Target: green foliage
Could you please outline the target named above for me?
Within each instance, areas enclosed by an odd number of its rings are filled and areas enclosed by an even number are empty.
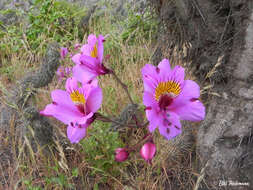
[[[57,185],[63,188],[73,188],[73,185],[68,183],[68,179],[67,176],[61,173],[59,173],[58,176],[54,177],[46,178],[45,180],[47,185]]]
[[[110,124],[97,121],[93,124],[93,128],[92,128],[88,131],[89,137],[84,139],[81,143],[83,150],[86,154],[86,160],[91,164],[92,168],[92,173],[90,174],[94,175],[98,173],[102,173],[105,177],[109,175],[116,176],[120,173],[119,172],[117,168],[118,166],[124,164],[124,163],[120,164],[116,162],[115,163],[114,153],[115,149],[119,147],[123,147],[123,145],[119,137],[118,132],[116,132],[110,131]]]
[[[67,174],[61,170],[59,165],[57,161],[55,164],[56,165],[52,167],[48,167],[49,176],[45,177],[46,186],[54,186],[52,187],[58,186],[62,188],[62,189],[69,188],[73,188],[73,184],[69,183],[70,179],[74,178],[72,177],[76,177],[80,174],[79,173],[77,168],[73,168],[71,174],[72,175],[67,176]]]
[[[116,93],[117,95],[115,88],[114,88],[110,86],[106,86],[104,89],[104,96],[107,97],[104,101],[107,102],[104,104],[109,105],[110,105],[110,110],[113,114],[114,113],[116,112],[118,108],[118,104],[115,101],[115,97],[117,96]]]
[[[74,177],[78,177],[79,173],[78,168],[73,168],[72,171],[72,176]]]
[[[11,81],[15,79],[14,78],[13,74],[15,70],[15,66],[11,65],[7,65],[9,64],[5,62],[4,61],[2,67],[0,67],[0,75],[4,75],[8,77],[7,78]]]
[[[45,182],[43,185],[43,189],[49,189],[53,188],[60,187],[60,189],[65,189],[74,188],[74,186],[71,182],[73,178],[75,178],[79,176],[79,172],[78,168],[73,168],[71,172],[69,174],[62,170],[59,165],[58,161],[56,161],[54,166],[47,166],[47,176],[43,177],[43,181]],[[34,186],[33,184],[33,180],[29,179],[26,179],[22,180],[22,181],[24,185],[25,185],[27,190],[42,190],[42,188],[37,186]],[[26,170],[29,169],[29,166],[22,166],[22,168]]]
[[[5,26],[1,21],[0,26],[0,50],[3,50],[7,55],[16,52],[21,51],[22,49],[31,51],[35,53],[45,49],[49,41],[56,41],[62,44],[68,43],[76,38],[78,31],[78,24],[81,18],[85,13],[81,8],[73,4],[64,1],[50,0],[34,0],[33,4],[27,12],[22,12],[22,13],[18,10],[9,10],[1,11],[1,14],[8,14],[11,12],[19,17],[22,16],[26,22],[16,23]]]
[[[30,24],[26,30],[26,35],[31,48],[34,49],[38,48],[41,43],[42,43],[44,39],[53,39],[58,42],[62,43],[73,40],[75,36],[77,29],[77,24],[80,19],[81,15],[81,9],[71,4],[65,2],[61,2],[53,0],[37,0],[34,5],[31,9],[28,14],[28,19]]]
[[[99,190],[99,188],[98,183],[95,183],[93,189],[94,190]]]
[[[42,190],[42,188],[33,186],[31,180],[24,180],[23,182],[26,186],[27,190]]]
[[[142,38],[146,38],[147,40],[151,36],[156,33],[158,28],[157,29],[158,24],[156,19],[153,17],[151,13],[147,11],[142,14],[137,13],[134,11],[129,11],[129,12],[128,16],[126,20],[123,24],[125,29],[124,30],[121,35],[122,39],[127,42],[131,45],[134,44],[137,36],[142,36]]]
[[[11,25],[5,28],[5,27],[0,27],[0,50],[4,56],[8,56],[12,53],[16,53],[17,52],[24,46],[22,38],[23,38],[22,25],[23,24],[18,24],[20,25]],[[0,25],[1,26],[1,22]]]

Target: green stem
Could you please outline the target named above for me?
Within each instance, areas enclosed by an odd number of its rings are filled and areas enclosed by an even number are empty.
[[[111,72],[111,73],[119,84],[120,84],[125,91],[132,105],[133,103],[134,105],[134,103],[131,97],[126,84],[123,83],[115,73],[112,69]]]
[[[126,150],[129,152],[136,150],[137,148],[148,140],[151,139],[153,134],[151,133],[149,133],[149,134],[137,143],[131,147]]]

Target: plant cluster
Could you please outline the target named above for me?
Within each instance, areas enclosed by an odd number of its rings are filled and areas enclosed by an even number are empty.
[[[185,80],[185,71],[183,67],[179,66],[171,67],[168,59],[163,59],[157,67],[147,63],[141,70],[144,85],[143,102],[145,106],[146,117],[148,121],[147,123],[141,123],[137,115],[133,115],[133,120],[135,120],[135,125],[127,125],[127,127],[148,127],[149,132],[134,146],[115,149],[115,161],[122,162],[128,159],[130,153],[139,149],[139,145],[143,145],[140,150],[141,155],[149,164],[156,153],[156,147],[152,137],[156,127],[162,136],[169,140],[175,137],[181,133],[181,120],[199,121],[204,119],[205,115],[205,109],[203,105],[199,100],[200,94],[200,89],[197,83],[191,80]],[[107,39],[101,35],[97,36],[91,33],[87,38],[87,43],[83,45],[74,45],[77,52],[70,56],[74,64],[72,71],[68,67],[68,72],[73,75],[67,78],[65,86],[65,90],[58,89],[51,92],[52,103],[46,106],[46,108],[40,112],[42,115],[54,117],[67,125],[67,135],[71,143],[77,143],[87,136],[87,130],[93,122],[99,120],[105,122],[119,123],[113,119],[104,115],[98,111],[101,106],[103,99],[102,90],[99,85],[97,77],[105,75],[112,75],[118,83],[125,91],[131,104],[135,104],[128,90],[127,85],[123,83],[112,69],[108,67],[107,59],[104,56],[104,44]],[[61,56],[63,60],[67,55],[69,51],[65,48],[61,48]],[[61,67],[58,74],[64,71]]]
[[[99,16],[96,11],[91,18],[86,32],[109,34],[109,37],[104,37],[106,41],[102,43],[106,54],[102,56],[102,63],[110,72],[102,76],[93,78],[93,85],[97,78],[100,80],[96,88],[103,88],[103,105],[93,115],[94,120],[89,126],[85,127],[86,136],[76,144],[66,148],[64,143],[64,152],[50,164],[51,157],[41,160],[42,154],[37,154],[36,160],[33,160],[34,155],[24,155],[22,162],[18,157],[16,166],[21,164],[26,166],[26,171],[19,174],[26,189],[65,189],[83,183],[94,186],[94,189],[101,189],[100,185],[106,184],[119,185],[118,179],[122,184],[129,183],[139,186],[148,184],[153,185],[154,181],[164,179],[162,167],[171,170],[178,166],[173,162],[166,162],[172,165],[165,165],[161,160],[166,160],[165,155],[169,157],[171,145],[159,137],[159,132],[154,136],[155,131],[151,132],[150,124],[156,125],[158,129],[162,128],[162,122],[154,123],[156,119],[152,119],[153,110],[157,110],[157,121],[163,120],[162,112],[160,106],[166,101],[166,96],[162,98],[158,106],[146,104],[142,105],[142,85],[144,81],[144,91],[148,91],[146,84],[150,83],[145,77],[145,72],[142,72],[143,80],[139,80],[139,72],[141,68],[150,58],[152,39],[157,29],[156,22],[149,13],[140,14],[130,11],[123,21],[118,18],[113,18],[108,7],[106,8],[104,16]],[[51,41],[57,41],[67,48],[62,48],[61,53],[62,64],[56,73],[59,78],[56,89],[72,77],[76,78],[73,72],[73,64],[77,73],[81,71],[77,68],[84,67],[85,63],[83,55],[79,63],[70,63],[76,54],[82,54],[83,43],[81,39],[87,40],[86,34],[80,38],[77,24],[85,11],[70,3],[54,0],[33,0],[33,6],[26,12],[13,11],[18,17],[23,16],[26,21],[7,25],[0,23],[0,62],[0,75],[9,79],[19,78],[32,66],[38,66],[41,62],[41,56],[44,52],[44,47]],[[133,119],[132,123],[125,125],[124,133],[111,130],[111,122],[115,125],[119,124],[115,117],[130,98],[142,108],[141,117],[135,113],[138,123]],[[48,98],[48,89],[46,88],[40,91],[36,98],[39,107],[44,107]],[[141,157],[150,164],[156,152],[156,156],[151,165],[144,169]],[[63,156],[67,157],[66,164],[70,170],[64,170],[61,164]],[[132,183],[128,171],[129,167],[136,172]],[[95,74],[89,68],[84,70],[86,77]],[[154,79],[156,87],[162,79],[155,79],[156,75],[151,75],[152,71],[149,76]],[[142,123],[145,111],[149,122]],[[78,90],[83,87],[82,82],[78,81]],[[8,14],[11,10],[3,10],[1,14]],[[74,103],[70,97],[71,102],[75,105],[71,108],[82,107]],[[191,101],[195,101],[199,95],[195,94]],[[58,156],[59,147],[63,145],[59,145],[58,150],[52,154]],[[169,65],[166,70],[170,73],[172,69]],[[124,90],[116,88],[123,84]],[[146,181],[151,175],[153,180]],[[180,85],[182,94],[184,85]],[[95,186],[91,179],[96,179]],[[76,42],[80,42],[75,45],[69,45]],[[83,82],[85,87],[90,85]],[[195,89],[188,89],[189,93]],[[109,117],[102,117],[106,115],[112,115]],[[135,159],[127,161],[130,157]],[[160,176],[153,177],[156,173]],[[28,162],[29,158],[34,162]],[[44,174],[38,177],[38,173]],[[173,133],[175,128],[171,127]],[[52,89],[51,84],[48,88]],[[114,180],[115,184],[110,183]],[[23,169],[19,167],[18,171]],[[132,153],[141,152],[138,154]]]

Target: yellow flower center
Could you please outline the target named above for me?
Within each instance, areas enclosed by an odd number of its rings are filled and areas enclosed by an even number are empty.
[[[70,95],[72,101],[76,104],[85,104],[86,101],[83,94],[80,94],[79,91],[75,90],[77,91],[73,91]]]
[[[91,57],[96,58],[98,56],[97,45],[95,45],[91,53]]]
[[[155,91],[155,97],[156,101],[159,101],[160,97],[165,94],[168,94],[172,96],[173,97],[177,96],[178,94],[179,96],[180,91],[181,91],[179,83],[178,83],[174,81],[169,81],[165,82],[160,82],[156,88]]]

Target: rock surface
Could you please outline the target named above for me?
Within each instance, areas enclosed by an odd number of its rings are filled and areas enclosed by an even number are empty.
[[[253,119],[252,114],[253,102],[252,93],[253,59],[252,55],[253,43],[253,1],[241,0],[211,1],[213,0],[179,0],[174,3],[168,0],[162,1],[158,1],[150,0],[154,5],[163,24],[160,29],[159,44],[155,55],[154,64],[158,63],[162,57],[174,55],[175,51],[179,54],[183,51],[177,47],[187,46],[187,54],[182,54],[177,58],[187,62],[191,62],[194,69],[194,73],[202,84],[214,84],[212,90],[221,96],[202,97],[208,101],[206,118],[199,127],[197,146],[201,161],[202,174],[199,178],[201,183],[195,188],[199,190],[212,189],[244,190],[253,188],[253,148],[252,150],[253,137],[252,133],[253,127]]]
[[[214,187],[218,186],[221,180],[228,182],[227,188],[231,189],[252,189],[253,185],[253,166],[251,162],[253,158],[253,151],[252,147],[253,141],[253,127],[252,106],[253,102],[252,83],[247,80],[253,73],[252,63],[253,35],[253,6],[248,4],[248,13],[247,17],[234,19],[238,28],[234,29],[240,34],[234,37],[233,44],[233,49],[229,61],[231,68],[233,68],[232,76],[226,85],[218,85],[215,90],[219,93],[226,92],[227,96],[226,98],[212,98],[211,103],[208,109],[208,113],[205,122],[201,125],[198,136],[199,146],[199,151],[202,157],[202,163],[207,164],[207,178],[211,181],[209,181]],[[242,185],[229,185],[229,182],[242,183]]]
[[[37,110],[35,106],[31,101],[31,97],[35,95],[37,87],[38,89],[47,85],[51,82],[56,71],[60,63],[59,62],[60,57],[59,48],[58,44],[50,44],[47,51],[44,61],[40,69],[36,72],[28,74],[15,85],[13,86],[11,91],[6,94],[4,98],[5,101],[0,103],[0,126],[1,134],[5,138],[1,138],[0,149],[1,150],[0,157],[0,164],[3,170],[11,165],[13,161],[12,158],[21,150],[18,150],[18,142],[23,142],[27,139],[30,140],[30,145],[33,151],[37,152],[37,144],[46,149],[47,145],[52,144],[53,138],[53,128],[48,119],[40,115]],[[8,181],[8,174],[6,171],[5,176],[0,177],[0,182],[4,185],[5,181]],[[13,149],[15,146],[17,150]]]

